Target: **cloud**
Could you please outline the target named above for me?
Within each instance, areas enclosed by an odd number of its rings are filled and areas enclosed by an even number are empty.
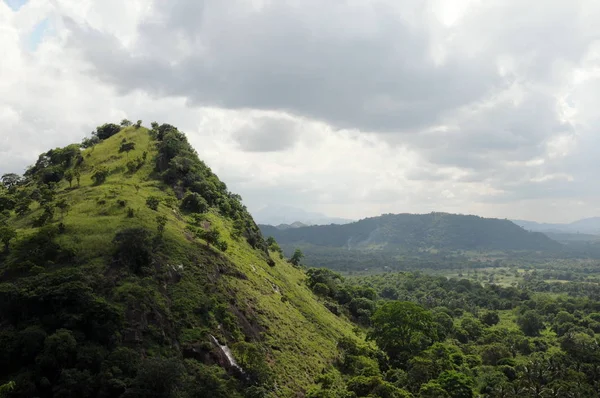
[[[594,215],[600,210],[600,191],[594,183],[600,147],[598,105],[600,89],[600,6],[596,1],[537,0],[527,1],[429,0],[297,1],[293,0],[169,1],[32,0],[13,8],[0,1],[0,48],[4,49],[0,72],[0,172],[22,171],[40,152],[80,140],[99,124],[124,118],[173,123],[185,132],[201,156],[235,192],[241,193],[251,211],[269,203],[287,205],[351,219],[387,212],[425,212],[434,210],[556,221]]]
[[[293,120],[277,117],[262,116],[252,120],[251,122],[241,127],[233,133],[233,137],[242,150],[252,152],[269,152],[285,150],[291,147],[298,136],[299,128]]]

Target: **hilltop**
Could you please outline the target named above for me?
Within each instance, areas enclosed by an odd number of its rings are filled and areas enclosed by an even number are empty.
[[[443,213],[430,213],[428,214],[388,214],[377,217],[367,218],[353,223],[342,225],[311,226],[288,229],[282,229],[264,225],[260,226],[265,236],[273,236],[280,244],[290,244],[305,243],[319,246],[344,247],[349,249],[420,250],[428,249],[449,250],[558,250],[561,245],[542,234],[527,231],[508,220],[485,218],[469,215],[462,215]]]
[[[232,194],[189,145],[184,134],[171,125],[153,123],[151,130],[124,121],[123,125],[105,124],[82,143],[47,151],[21,176],[5,174],[0,185],[0,237],[6,248],[0,255],[0,383],[15,382],[10,397],[150,397],[181,397],[295,396],[315,384],[315,378],[338,357],[337,342],[341,338],[357,339],[350,322],[326,309],[305,283],[306,273],[284,260],[280,253],[269,248],[238,194]]]
[[[291,255],[296,248],[300,248],[305,255],[307,264],[341,270],[362,270],[366,268],[390,269],[457,268],[473,265],[480,267],[483,263],[471,264],[475,261],[493,261],[499,254],[516,253],[523,255],[530,253],[554,254],[563,250],[563,246],[541,233],[527,231],[507,220],[484,218],[476,216],[441,213],[427,214],[390,214],[369,218],[343,225],[310,226],[284,229],[267,225],[259,225],[265,236],[273,236],[281,246],[285,253]]]

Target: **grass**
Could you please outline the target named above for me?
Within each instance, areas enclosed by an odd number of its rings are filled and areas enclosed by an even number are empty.
[[[275,266],[269,266],[263,257],[243,239],[235,239],[231,236],[232,222],[211,211],[206,217],[212,226],[218,228],[229,249],[224,254],[206,246],[205,242],[192,238],[184,231],[189,218],[178,210],[174,191],[155,178],[152,159],[156,153],[147,129],[130,127],[84,152],[80,184],[73,181],[72,187],[65,181],[59,183],[55,200],[65,199],[71,206],[63,216],[56,210],[55,221],[64,223],[66,230],[58,239],[60,244],[75,249],[78,266],[98,275],[107,275],[111,260],[112,240],[118,230],[137,226],[156,231],[156,217],[160,215],[168,218],[161,250],[165,255],[155,260],[162,273],[159,278],[117,277],[114,282],[104,281],[106,285],[114,284],[108,298],[163,320],[163,332],[170,330],[169,324],[179,331],[179,343],[193,343],[209,333],[220,336],[230,344],[243,337],[259,342],[265,348],[268,363],[274,374],[279,389],[276,396],[291,396],[312,386],[316,376],[333,362],[338,354],[336,346],[338,339],[344,336],[358,339],[350,322],[331,313],[306,286],[304,273],[272,252]],[[17,227],[20,240],[38,230],[31,227],[33,220],[42,214],[42,209],[33,207],[25,217],[12,217],[11,223]],[[161,352],[162,348],[151,339],[162,334],[154,325],[147,330],[145,348],[148,353]],[[111,171],[104,183],[95,186],[91,176],[97,167],[105,167]],[[143,156],[147,151],[147,162],[133,174],[127,170],[127,161]],[[117,152],[123,140],[135,143],[135,149],[128,154]],[[157,196],[162,201],[156,212],[146,206],[146,198]],[[227,308],[230,312],[216,311],[208,317],[196,313],[205,306],[212,308]],[[237,322],[244,335],[227,326],[230,322]],[[133,209],[134,217],[128,217],[128,209]],[[230,267],[232,272],[221,272]]]

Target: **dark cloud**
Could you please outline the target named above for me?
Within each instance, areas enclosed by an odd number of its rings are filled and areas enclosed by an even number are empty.
[[[237,109],[244,108],[280,110],[324,121],[341,128],[357,128],[367,131],[385,131],[412,130],[433,124],[450,111],[480,98],[492,89],[506,85],[497,73],[494,60],[486,57],[466,60],[461,56],[450,54],[441,65],[431,57],[431,32],[423,25],[428,22],[427,2],[404,1],[405,5],[416,10],[410,21],[394,6],[378,1],[355,8],[342,1],[323,2],[314,0],[303,2],[302,7],[286,1],[270,2],[257,12],[246,2],[203,1],[179,0],[156,3],[160,22],[152,21],[140,25],[140,38],[132,48],[124,49],[110,36],[72,25],[73,37],[95,67],[94,73],[125,91],[140,89],[152,91],[157,95],[186,96],[191,104],[218,106]]]

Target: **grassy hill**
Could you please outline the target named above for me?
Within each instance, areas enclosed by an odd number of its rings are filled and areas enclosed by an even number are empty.
[[[94,138],[86,140],[84,151],[77,145],[54,149],[41,156],[22,178],[8,175],[0,189],[0,237],[7,247],[0,256],[0,383],[15,382],[10,397],[120,397],[179,397],[294,396],[314,384],[314,378],[338,356],[337,341],[343,337],[356,338],[349,322],[327,310],[306,286],[304,272],[269,252],[260,232],[238,196],[234,194],[199,159],[183,135],[170,125],[153,125],[152,131],[138,125],[120,129],[112,124],[99,127]],[[227,355],[229,349],[233,352],[235,365]]]

